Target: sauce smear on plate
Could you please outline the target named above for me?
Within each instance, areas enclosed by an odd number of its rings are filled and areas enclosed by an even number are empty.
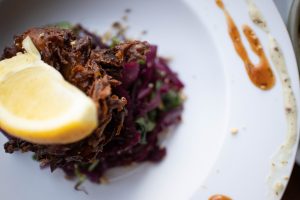
[[[271,162],[271,167],[270,174],[268,178],[268,182],[270,189],[268,199],[276,199],[281,196],[288,182],[290,173],[288,163],[292,161],[293,163],[293,150],[297,144],[298,138],[297,134],[299,129],[297,125],[298,117],[298,113],[297,102],[292,86],[292,81],[289,75],[286,62],[285,60],[285,56],[278,42],[271,33],[267,24],[267,23],[258,7],[254,3],[252,0],[247,0],[248,6],[249,15],[254,24],[258,26],[262,30],[266,33],[269,39],[269,47],[271,60],[279,76],[279,81],[280,79],[283,94],[283,98],[286,117],[286,132],[285,139],[280,147],[277,151],[273,156]]]
[[[232,200],[232,199],[224,195],[217,194],[219,195],[213,195],[213,196],[208,199],[210,200]]]
[[[274,75],[267,58],[260,42],[258,38],[254,32],[249,26],[245,25],[243,27],[243,31],[250,45],[253,52],[257,55],[259,59],[259,63],[255,65],[250,59],[241,38],[241,36],[237,27],[229,13],[225,7],[222,0],[216,0],[216,3],[220,9],[222,9],[225,15],[228,24],[229,34],[234,45],[235,49],[237,53],[244,63],[247,73],[250,79],[255,86],[263,90],[268,90],[272,88],[275,84],[275,79]]]

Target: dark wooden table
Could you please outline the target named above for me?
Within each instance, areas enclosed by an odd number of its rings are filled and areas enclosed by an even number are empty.
[[[294,168],[291,178],[284,196],[282,200],[300,200],[300,167],[299,165],[295,165]]]

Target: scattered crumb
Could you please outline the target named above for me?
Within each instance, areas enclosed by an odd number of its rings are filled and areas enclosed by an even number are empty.
[[[111,39],[112,37],[112,32],[110,31],[105,32],[102,36],[102,39],[104,43],[105,43]]]
[[[105,43],[111,43],[114,38],[117,39],[121,39],[119,38],[126,39],[130,40],[129,39],[126,35],[126,31],[130,28],[129,27],[126,23],[123,22],[123,23],[119,21],[112,22],[110,30],[106,31],[101,37],[102,37],[102,41]],[[124,17],[123,18],[124,20]]]
[[[264,23],[261,19],[257,18],[253,20],[255,22],[253,23],[260,24]]]
[[[104,185],[109,183],[109,181],[107,177],[103,176],[99,179],[99,180],[101,184],[105,184]]]
[[[281,194],[281,193],[284,189],[284,185],[280,182],[276,182],[278,183],[275,183],[274,187],[274,191],[277,196],[280,194]]]
[[[128,9],[125,9],[125,13],[131,13],[132,10],[130,8],[126,8]]]
[[[230,130],[233,135],[235,135],[240,131],[236,128],[233,128]]]
[[[288,163],[288,161],[281,161],[282,166],[283,165],[287,165]]]
[[[113,34],[118,37],[119,36],[124,36],[124,37],[126,36],[126,32],[129,28],[129,26],[121,23],[122,22],[117,21],[113,23],[112,26],[113,31],[116,31],[116,34]]]
[[[289,176],[285,176],[284,179],[284,180],[288,181],[290,177]]]
[[[179,95],[181,100],[184,101],[188,100],[187,99],[187,96],[181,91]]]
[[[120,22],[117,21],[113,23],[112,26],[113,28],[117,29],[121,29],[123,27]]]

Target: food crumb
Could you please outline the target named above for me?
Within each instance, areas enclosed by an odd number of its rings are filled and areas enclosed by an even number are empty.
[[[113,23],[112,26],[113,28],[120,29],[122,28],[122,26],[120,22],[117,21]]]
[[[239,130],[237,128],[233,128],[230,130],[233,135],[236,135],[237,134]]]
[[[130,13],[132,10],[130,8],[126,8],[128,9],[125,9],[125,13]]]
[[[186,101],[187,99],[187,95],[181,91],[179,94],[180,98],[182,101]]]
[[[282,166],[283,165],[287,165],[288,163],[288,161],[281,161]]]
[[[108,42],[106,41],[112,40],[110,39],[114,36],[112,36],[112,32],[110,31],[105,32],[102,36],[103,43],[104,42]]]
[[[284,189],[284,185],[280,182],[276,182],[278,183],[275,183],[274,187],[274,191],[276,195],[279,195]]]

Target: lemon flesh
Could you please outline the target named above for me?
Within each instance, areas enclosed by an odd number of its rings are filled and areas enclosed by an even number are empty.
[[[64,144],[76,142],[88,136],[97,126],[97,111],[95,103],[81,91],[77,88],[65,81],[59,72],[52,67],[42,61],[39,53],[28,36],[23,42],[23,47],[26,51],[24,54],[20,53],[14,57],[0,62],[0,128],[13,136],[37,144]]]

